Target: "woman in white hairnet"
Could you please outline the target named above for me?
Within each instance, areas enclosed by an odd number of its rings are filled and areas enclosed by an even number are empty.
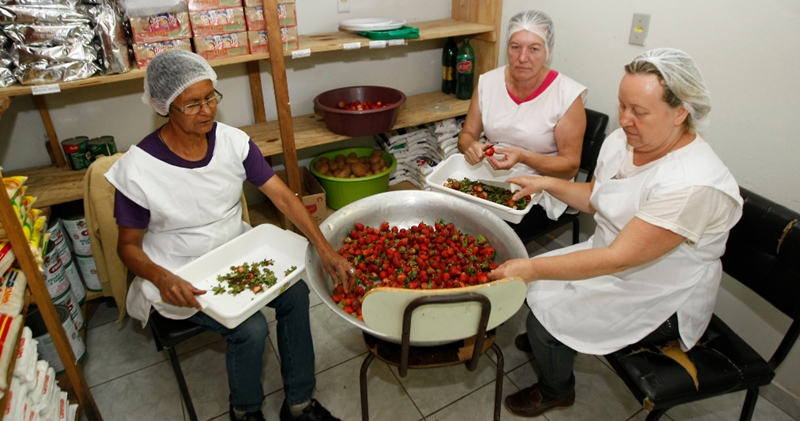
[[[530,10],[513,15],[508,25],[507,65],[480,75],[477,88],[474,92],[463,128],[459,136],[458,147],[469,164],[476,164],[485,159],[496,169],[514,168],[530,174],[551,176],[568,180],[576,176],[579,168],[586,121],[584,102],[587,92],[585,87],[567,76],[547,67],[546,62],[551,56],[554,44],[554,26],[550,17],[542,11]],[[549,216],[556,220],[567,208],[561,205],[547,209],[535,205],[520,223],[511,225],[523,238]],[[492,147],[497,155],[487,157],[485,151]],[[479,141],[482,131],[489,142],[484,144]]]
[[[527,333],[517,337],[516,346],[534,354],[534,366],[539,372],[538,383],[506,397],[506,406],[515,414],[533,417],[551,409],[571,406],[575,400],[574,351],[602,356],[640,341],[678,340],[685,351],[693,347],[705,330],[711,318],[721,277],[721,258],[729,232],[742,215],[742,202],[736,180],[696,130],[705,126],[711,106],[708,90],[694,59],[678,49],[660,48],[643,53],[627,65],[619,89],[619,128],[603,144],[592,183],[575,183],[552,177],[523,177],[509,180],[524,186],[517,195],[546,191],[584,212],[593,213],[598,228],[588,241],[533,258],[507,261],[489,275],[493,280],[518,275],[528,282],[527,301],[532,311],[527,320]]]
[[[234,329],[228,329],[206,315],[195,297],[207,293],[175,275],[174,271],[250,229],[242,220],[241,197],[243,180],[253,183],[303,232],[318,251],[326,269],[334,280],[338,277],[348,284],[352,282],[349,263],[332,249],[303,204],[274,173],[253,141],[242,131],[214,120],[222,95],[215,90],[216,74],[203,58],[191,52],[175,50],[156,55],[146,69],[143,100],[160,115],[169,117],[167,122],[130,149],[107,172],[106,177],[116,189],[115,214],[119,232],[118,253],[124,263],[136,276],[129,289],[126,302],[128,314],[146,323],[152,307],[166,318],[187,319],[211,331],[221,334],[227,341],[226,361],[230,395],[230,420],[265,420],[260,409],[265,398],[261,383],[265,343],[269,330],[263,313],[257,312]],[[268,305],[276,310],[278,340],[285,397],[280,413],[280,420],[337,420],[311,396],[315,384],[314,367],[315,359],[309,323],[309,290],[304,282],[298,282]]]

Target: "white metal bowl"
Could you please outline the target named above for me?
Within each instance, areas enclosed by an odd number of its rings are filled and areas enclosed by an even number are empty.
[[[368,197],[346,205],[327,218],[320,226],[321,231],[333,248],[338,250],[343,244],[344,239],[357,222],[375,227],[386,221],[391,225],[406,228],[424,222],[431,225],[438,219],[453,223],[460,231],[475,235],[481,234],[492,244],[496,252],[495,260],[498,264],[511,259],[529,257],[522,242],[506,222],[485,208],[456,197],[437,192],[421,191],[393,191]],[[318,253],[314,247],[308,247],[306,254],[306,280],[328,307],[347,321],[370,335],[392,342],[398,342],[397,338],[388,336],[369,328],[366,324],[343,311],[331,298],[333,283],[321,264]],[[448,341],[435,341],[415,342],[411,345],[436,345]]]

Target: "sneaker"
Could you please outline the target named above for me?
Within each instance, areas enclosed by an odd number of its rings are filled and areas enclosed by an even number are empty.
[[[232,405],[229,405],[229,415],[231,421],[265,421],[265,419],[261,411],[248,412],[241,420],[236,419]]]
[[[341,421],[335,417],[315,399],[311,399],[310,404],[303,410],[303,414],[298,417],[292,417],[292,416],[286,401],[284,401],[280,411],[280,421]]]

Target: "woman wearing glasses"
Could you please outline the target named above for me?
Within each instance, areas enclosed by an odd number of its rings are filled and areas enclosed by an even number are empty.
[[[265,343],[269,331],[263,314],[259,311],[234,329],[228,329],[201,312],[195,296],[206,294],[174,274],[175,270],[243,233],[250,228],[243,220],[240,199],[244,179],[254,184],[303,231],[319,252],[326,269],[334,279],[343,278],[346,287],[350,285],[349,263],[331,248],[302,203],[274,173],[257,147],[244,132],[214,120],[222,95],[215,90],[216,74],[203,58],[191,52],[172,50],[157,55],[146,68],[143,100],[159,114],[168,118],[167,122],[125,153],[105,175],[117,190],[114,213],[119,229],[118,253],[123,262],[136,276],[129,289],[126,302],[128,314],[146,323],[152,306],[164,316],[173,319],[187,319],[223,336],[228,343],[226,359],[230,391],[230,420],[264,420],[261,409],[264,398],[261,381]],[[282,421],[295,419],[336,420],[310,396],[315,385],[313,345],[309,325],[309,290],[304,282],[298,282],[268,305],[276,309],[278,340],[286,396],[279,415]],[[181,307],[176,310],[161,303]]]

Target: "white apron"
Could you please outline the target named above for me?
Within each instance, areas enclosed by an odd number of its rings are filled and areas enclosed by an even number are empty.
[[[674,313],[678,315],[681,345],[686,350],[690,349],[704,332],[711,318],[721,277],[720,257],[724,252],[729,230],[741,216],[742,201],[736,181],[706,142],[696,142],[667,155],[651,168],[630,178],[618,180],[611,179],[619,170],[626,151],[626,138],[621,128],[606,139],[599,158],[594,189],[590,200],[595,209],[596,231],[586,242],[542,255],[546,256],[559,255],[584,249],[605,247],[613,242],[621,230],[634,216],[639,208],[648,198],[694,186],[709,186],[724,192],[740,204],[725,233],[703,236],[695,246],[685,242],[666,255],[645,265],[614,274],[578,281],[540,281],[529,284],[527,300],[535,315],[553,336],[566,345],[582,353],[602,355],[616,351],[647,336]]]
[[[199,257],[243,233],[250,228],[242,219],[240,198],[246,174],[242,163],[247,155],[249,147],[247,135],[235,128],[217,122],[215,149],[208,165],[201,168],[190,169],[173,166],[154,157],[133,145],[106,174],[106,178],[129,199],[150,210],[151,220],[143,241],[143,250],[153,262],[173,272]],[[137,276],[130,286],[126,301],[128,314],[146,324],[152,304],[163,316],[174,319],[186,319],[198,311],[191,307],[177,307],[162,302],[158,288],[150,281]]]

